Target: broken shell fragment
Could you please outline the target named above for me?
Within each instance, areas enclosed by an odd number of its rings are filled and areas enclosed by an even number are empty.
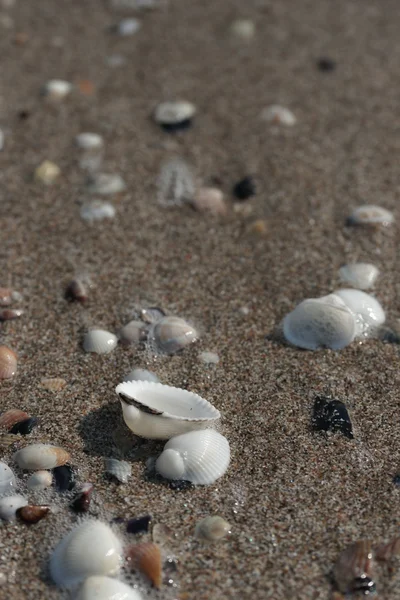
[[[43,94],[53,100],[61,100],[71,92],[73,87],[71,83],[63,80],[49,80],[45,85],[43,90]]]
[[[378,268],[372,264],[366,263],[349,263],[340,268],[339,273],[342,280],[346,283],[352,285],[352,286],[361,290],[372,288],[379,274]]]
[[[24,411],[17,409],[11,409],[1,414],[0,419],[0,427],[6,429],[8,432],[15,424],[25,420],[30,416]]]
[[[28,479],[27,484],[27,489],[35,491],[41,491],[50,487],[51,487],[53,479],[52,477],[52,473],[43,469],[32,474]]]
[[[24,311],[20,309],[3,309],[1,310],[0,311],[0,321],[5,321],[14,320],[21,317],[23,315]]]
[[[15,374],[17,370],[17,355],[11,349],[6,346],[0,346],[0,379],[7,379],[12,378]]]
[[[340,592],[345,593],[350,593],[363,592],[365,596],[375,591],[375,584],[373,580],[373,560],[372,545],[370,541],[366,540],[362,540],[352,544],[341,553],[333,569],[333,577]]]
[[[128,323],[119,330],[118,335],[119,339],[122,344],[126,346],[134,344],[138,344],[146,340],[148,328],[147,325],[140,321],[133,320]]]
[[[21,469],[32,470],[39,470],[50,469],[64,464],[69,461],[70,454],[60,447],[44,444],[32,444],[18,451],[14,455],[14,459]]]
[[[83,204],[80,210],[81,218],[89,223],[92,223],[97,221],[101,221],[105,219],[111,219],[115,217],[116,211],[114,207],[111,203],[99,200],[92,200],[94,201],[87,202]]]
[[[84,337],[83,343],[83,347],[86,352],[90,352],[100,354],[107,354],[113,351],[117,345],[118,340],[115,335],[105,330],[98,329],[94,329],[87,332]]]
[[[317,396],[314,403],[312,419],[312,428],[316,431],[324,431],[339,432],[349,439],[353,439],[354,437],[352,429],[352,424],[346,407],[343,402],[322,396]]]
[[[106,472],[110,475],[115,478],[122,483],[127,483],[129,478],[132,473],[132,465],[124,461],[120,461],[116,459],[110,458],[105,458],[105,464]]]
[[[60,168],[54,163],[50,161],[46,160],[40,164],[35,171],[34,176],[35,180],[45,184],[45,185],[49,185],[53,184],[60,174],[61,172]]]
[[[94,487],[91,483],[84,483],[75,497],[72,501],[70,505],[71,509],[78,513],[87,512],[89,511],[91,498]]]
[[[0,462],[0,494],[8,493],[14,490],[16,483],[15,475],[9,466],[5,462]]]
[[[123,582],[116,579],[104,576],[92,576],[87,578],[80,589],[79,593],[75,600],[142,600],[140,593]]]
[[[382,561],[387,561],[393,558],[393,557],[397,557],[400,553],[400,537],[396,537],[389,542],[385,544],[381,544],[376,548],[375,552],[375,556],[377,560]]]
[[[29,524],[34,524],[38,522],[44,518],[50,511],[50,507],[46,505],[27,505],[18,509],[16,513],[19,518],[25,522]]]
[[[156,374],[150,371],[145,369],[135,368],[124,378],[124,382],[135,381],[146,381],[156,383],[160,383],[160,381]]]
[[[211,542],[218,541],[223,538],[230,533],[231,527],[227,521],[221,517],[217,516],[208,516],[200,521],[196,526],[195,531],[195,536],[196,538],[206,542]]]
[[[88,190],[92,193],[102,195],[113,195],[123,191],[126,189],[125,183],[121,176],[116,174],[97,173],[92,175],[89,181],[88,186]]]
[[[295,125],[297,120],[294,114],[288,109],[284,107],[277,105],[271,105],[263,110],[261,114],[261,119],[265,121],[280,125],[291,126]]]
[[[167,479],[189,481],[194,484],[204,485],[213,483],[225,474],[230,462],[230,450],[228,440],[214,429],[206,429],[187,433],[177,436],[169,440],[157,460],[155,467],[157,472]]]
[[[185,101],[176,101],[172,102],[163,102],[158,105],[154,113],[154,120],[165,130],[171,132],[187,129],[191,126],[192,120],[196,112],[196,108],[192,103]]]
[[[133,569],[139,569],[152,583],[156,588],[160,589],[162,584],[162,571],[161,552],[159,546],[152,542],[145,542],[128,547],[127,555]]]
[[[362,205],[354,210],[348,219],[348,225],[365,226],[378,226],[376,225],[388,226],[394,222],[394,218],[393,213],[382,207],[375,205]]]
[[[199,339],[199,335],[195,328],[182,318],[171,316],[166,316],[153,324],[150,329],[147,342],[150,351],[156,354],[165,354],[169,355],[174,354],[182,350],[186,347],[194,343]]]
[[[168,439],[181,433],[208,428],[216,424],[220,416],[220,412],[211,404],[200,396],[187,390],[148,381],[132,381],[119,384],[116,388],[116,392],[120,397],[124,420],[128,427],[138,436],[153,439]]]
[[[18,509],[28,504],[28,501],[23,497],[19,495],[14,495],[10,496],[7,496],[0,499],[0,519],[10,521],[16,518],[16,513]]]
[[[104,575],[115,576],[119,573],[122,561],[122,546],[120,541],[108,525],[100,521],[90,520],[83,523],[75,528],[60,541],[52,554],[50,561],[50,575],[57,585],[68,588],[80,583],[92,575]]]

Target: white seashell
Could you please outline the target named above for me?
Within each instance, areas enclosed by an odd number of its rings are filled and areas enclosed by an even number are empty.
[[[148,370],[139,368],[135,368],[124,378],[124,382],[135,381],[144,381],[156,383],[160,383],[160,381],[156,374]]]
[[[57,585],[64,587],[71,587],[83,581],[91,575],[102,575],[115,576],[119,573],[122,561],[122,545],[120,541],[108,525],[99,521],[91,520],[85,522],[74,529],[59,542],[51,556],[50,563],[50,575]]]
[[[253,21],[248,19],[239,19],[232,22],[230,29],[232,34],[237,37],[245,41],[249,41],[254,38],[255,32],[255,25]]]
[[[158,180],[158,202],[164,206],[179,206],[187,202],[191,202],[195,192],[195,187],[193,177],[189,167],[182,159],[174,158],[166,162],[162,165]]]
[[[159,104],[155,110],[154,117],[156,122],[162,125],[175,125],[191,119],[193,118],[196,112],[196,107],[192,103],[185,101],[176,101],[172,102],[164,102]]]
[[[75,137],[75,141],[78,147],[84,150],[95,150],[100,149],[104,146],[103,138],[99,134],[93,133],[86,132],[79,134]]]
[[[356,333],[355,317],[342,300],[331,293],[330,295],[320,298],[313,298],[304,300],[291,312],[283,320],[283,330],[286,340],[297,347],[313,350],[324,347],[336,350],[343,348],[353,341]]]
[[[193,392],[170,386],[146,381],[131,381],[119,384],[116,388],[116,393],[120,396],[124,420],[128,427],[138,436],[153,439],[168,439],[175,435],[198,429],[204,429],[215,424],[220,417],[220,413],[213,405]]]
[[[115,579],[104,576],[90,576],[84,583],[80,589],[76,600],[142,600],[140,593],[123,582]]]
[[[94,329],[87,332],[84,337],[83,343],[83,347],[86,352],[91,352],[99,354],[107,354],[111,352],[116,348],[118,340],[116,336],[112,333],[105,330],[98,329]]]
[[[203,519],[196,525],[195,532],[195,537],[203,541],[208,542],[212,542],[217,541],[221,539],[230,533],[231,527],[227,521],[221,517],[217,516],[208,516]]]
[[[228,440],[218,432],[212,429],[194,431],[180,435],[169,440],[155,464],[157,472],[167,479],[189,481],[195,484],[211,484],[224,475],[229,465],[230,459],[230,450]]]
[[[16,462],[21,469],[32,470],[40,470],[51,469],[66,464],[70,458],[70,454],[61,448],[51,445],[38,443],[29,445],[16,452],[13,457]]]
[[[45,84],[44,89],[44,94],[49,97],[53,99],[61,99],[68,95],[72,91],[73,85],[67,81],[61,80],[50,80]]]
[[[50,471],[41,470],[32,474],[29,478],[27,482],[27,487],[29,490],[40,491],[52,486],[52,475]]]
[[[391,224],[394,220],[393,213],[377,205],[362,205],[354,210],[349,219],[349,223],[355,225],[382,225],[386,226]]]
[[[116,459],[110,458],[105,458],[105,464],[106,472],[114,477],[122,483],[127,483],[129,478],[132,473],[132,466],[125,461],[120,461]]]
[[[261,114],[261,119],[266,121],[287,126],[292,126],[296,124],[297,120],[294,114],[288,109],[284,107],[277,105],[273,105],[264,109]]]
[[[123,191],[126,189],[125,183],[121,176],[115,174],[97,173],[92,176],[88,184],[88,190],[92,193],[102,195],[113,195]]]
[[[372,264],[366,263],[349,263],[340,268],[339,273],[342,280],[356,288],[363,290],[372,288],[379,274],[378,268]]]
[[[126,18],[121,21],[118,25],[117,30],[118,34],[122,36],[128,36],[133,35],[138,32],[141,27],[141,23],[138,19],[132,18]]]
[[[137,344],[144,341],[147,336],[147,325],[140,321],[133,320],[119,330],[118,336],[122,344],[126,345]]]
[[[34,179],[43,183],[46,185],[50,185],[53,184],[60,174],[61,172],[60,168],[54,163],[45,159],[36,169],[34,175]]]
[[[199,360],[204,363],[207,364],[218,364],[220,359],[219,358],[218,354],[212,352],[206,351],[199,353]]]
[[[108,218],[114,218],[116,213],[114,206],[108,202],[106,202],[99,200],[93,200],[82,205],[80,212],[81,218],[86,221],[92,223],[96,221],[101,221]]]
[[[335,290],[335,295],[339,297],[346,305],[351,312],[355,315],[356,331],[356,337],[362,336],[365,337],[373,333],[373,330],[384,323],[386,318],[385,312],[378,300],[371,295],[359,290],[350,289]]]
[[[16,481],[15,477],[13,472],[7,464],[0,462],[0,494],[8,493],[15,489]]]
[[[28,505],[28,501],[23,497],[19,495],[13,495],[11,496],[7,496],[0,499],[0,518],[7,521],[10,521],[16,518],[16,511],[20,508]]]
[[[181,318],[172,316],[166,316],[153,324],[150,328],[148,336],[148,345],[150,350],[156,354],[166,354],[170,355],[180,351],[198,340],[199,335],[195,328]]]

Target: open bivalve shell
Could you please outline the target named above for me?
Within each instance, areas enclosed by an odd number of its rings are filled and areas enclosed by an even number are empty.
[[[95,575],[104,575],[115,576],[119,573],[122,562],[122,546],[120,541],[107,524],[99,521],[92,520],[83,523],[74,529],[65,537],[57,545],[50,559],[50,573],[55,583],[61,587],[71,587],[80,583],[90,576]]]
[[[80,590],[76,600],[142,600],[141,594],[123,582],[106,576],[92,576],[87,578]]]
[[[189,481],[194,484],[211,484],[224,475],[229,465],[230,459],[230,447],[227,439],[215,430],[210,429],[186,433],[173,438],[168,441],[156,462],[156,471],[166,479]]]
[[[116,388],[116,393],[120,396],[124,420],[128,427],[138,436],[153,439],[167,439],[185,432],[204,429],[212,427],[220,417],[220,412],[210,403],[195,393],[178,388],[148,381],[132,381],[119,384]]]

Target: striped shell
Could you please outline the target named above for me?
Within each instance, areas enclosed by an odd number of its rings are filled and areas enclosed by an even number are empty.
[[[142,600],[140,593],[123,582],[113,578],[98,575],[89,577],[88,577],[81,587],[75,600]]]
[[[158,590],[162,584],[162,569],[161,552],[159,546],[152,542],[145,542],[128,547],[127,555],[133,569],[139,569],[152,583]]]
[[[107,354],[113,351],[117,345],[118,340],[114,334],[109,332],[105,330],[98,329],[94,329],[87,332],[84,337],[83,343],[83,347],[86,352],[90,352],[100,354]]]
[[[11,349],[6,346],[0,346],[0,379],[7,379],[12,378],[15,374],[17,370],[17,356]]]
[[[60,447],[44,444],[32,444],[18,451],[14,455],[14,459],[15,461],[21,469],[32,470],[39,470],[50,469],[67,463],[70,458],[70,454]]]
[[[127,483],[129,478],[132,473],[132,468],[131,464],[126,462],[111,458],[105,458],[105,464],[106,472],[114,477],[122,483]]]

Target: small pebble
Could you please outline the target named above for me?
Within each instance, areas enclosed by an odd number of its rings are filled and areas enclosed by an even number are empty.
[[[218,354],[212,352],[206,351],[199,353],[199,360],[205,364],[218,364],[220,360]]]
[[[61,172],[60,168],[55,164],[50,161],[46,160],[36,169],[34,175],[34,179],[43,183],[46,185],[50,185],[53,184],[60,174]]]
[[[99,134],[87,132],[79,134],[75,137],[75,142],[77,146],[83,150],[97,150],[103,148],[104,143],[102,138]]]
[[[80,302],[83,304],[87,302],[90,285],[90,282],[83,278],[74,278],[68,285],[66,289],[65,296],[67,300]]]
[[[137,33],[141,27],[141,23],[138,19],[132,18],[128,18],[121,20],[117,27],[117,31],[119,35],[124,36],[129,36],[133,35]]]
[[[97,173],[91,177],[88,183],[88,188],[91,193],[103,195],[114,195],[125,190],[126,186],[124,181],[120,175],[115,174]]]
[[[330,431],[333,433],[339,432],[349,439],[353,439],[354,437],[352,429],[352,424],[346,407],[343,402],[322,396],[317,396],[314,403],[312,419],[312,427],[314,431]]]
[[[222,191],[217,188],[211,188],[205,187],[197,190],[193,198],[192,204],[195,209],[200,212],[208,212],[214,215],[225,215],[227,212],[227,208]]]
[[[126,531],[132,534],[144,533],[148,532],[151,519],[151,515],[147,515],[142,517],[131,519],[127,522]]]
[[[331,59],[326,57],[321,57],[317,62],[317,66],[320,71],[325,72],[332,72],[336,67],[336,63],[335,61]]]
[[[81,218],[89,223],[99,222],[105,219],[112,219],[115,217],[116,211],[114,207],[111,203],[99,200],[93,200],[82,205],[80,212]]]
[[[233,189],[233,194],[237,199],[242,200],[246,200],[255,195],[256,193],[256,184],[255,179],[251,176],[247,176],[236,183]]]
[[[231,527],[227,521],[221,517],[217,516],[208,516],[200,521],[196,526],[195,531],[195,536],[196,538],[206,542],[213,542],[218,541],[223,538],[230,533]]]
[[[61,378],[45,378],[41,380],[41,386],[49,391],[56,392],[61,391],[67,384],[66,380]]]
[[[255,25],[253,21],[249,19],[239,19],[232,22],[230,29],[232,34],[236,37],[242,40],[246,41],[250,41],[254,38],[255,32]]]
[[[400,487],[400,474],[396,474],[393,478],[393,483],[398,487]]]
[[[170,541],[174,536],[172,529],[166,525],[161,523],[157,523],[153,525],[151,535],[152,533],[152,541],[161,546],[169,545]]]
[[[297,120],[294,114],[288,109],[284,107],[277,105],[271,105],[263,110],[261,114],[261,118],[262,120],[276,124],[288,126],[293,126],[296,124]]]

